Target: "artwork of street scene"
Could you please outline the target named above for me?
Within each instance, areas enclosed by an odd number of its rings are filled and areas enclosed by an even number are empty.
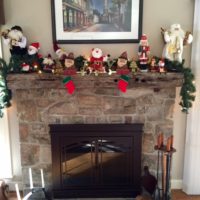
[[[63,28],[64,32],[131,32],[132,0],[62,0],[63,18]]]

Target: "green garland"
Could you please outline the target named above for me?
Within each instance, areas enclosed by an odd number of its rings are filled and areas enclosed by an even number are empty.
[[[195,99],[194,92],[196,91],[195,87],[193,83],[194,80],[194,76],[190,68],[185,68],[184,65],[184,61],[180,63],[176,61],[168,61],[170,60],[165,59],[165,67],[167,72],[175,72],[182,73],[184,77],[184,81],[180,92],[181,99],[180,103],[179,103],[182,108],[182,112],[188,113],[188,109],[192,107],[192,103]],[[29,57],[23,56],[11,56],[10,61],[8,67],[6,63],[3,59],[0,59],[0,116],[1,118],[3,114],[2,111],[5,107],[9,107],[10,105],[11,95],[11,91],[8,89],[6,80],[7,74],[8,73],[10,72],[15,73],[21,73],[21,66],[23,62],[29,63],[31,66],[32,61]],[[84,63],[88,61],[82,56],[78,56],[80,57],[75,58],[75,64],[77,68],[78,72],[79,71],[83,70],[84,66]],[[134,75],[136,73],[135,68],[137,61],[135,63],[134,61],[128,63],[131,70]],[[113,59],[111,63],[106,63],[108,68],[112,69],[112,68],[116,62],[117,59]],[[161,59],[158,57],[154,57],[157,61],[157,62]],[[41,64],[41,62],[39,62],[39,67]],[[38,68],[41,69],[41,67]]]
[[[165,65],[168,72],[178,72],[182,73],[184,77],[184,81],[180,92],[181,100],[179,104],[182,108],[182,111],[186,113],[188,113],[189,108],[193,107],[192,106],[192,103],[195,99],[194,93],[196,90],[195,86],[193,82],[194,82],[194,76],[190,68],[188,68],[184,67],[184,59],[182,63],[180,63],[176,61],[173,62],[168,60],[165,60]]]
[[[0,117],[3,117],[3,109],[10,106],[12,104],[10,103],[11,97],[11,90],[8,89],[7,82],[6,80],[7,74],[9,71],[9,69],[6,63],[3,59],[0,58]]]

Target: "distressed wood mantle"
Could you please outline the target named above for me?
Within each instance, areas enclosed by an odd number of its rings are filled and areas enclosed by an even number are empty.
[[[40,74],[31,73],[29,74],[9,74],[7,78],[9,88],[13,90],[18,89],[23,89],[52,88],[64,88],[62,81],[64,77],[63,75],[45,74],[46,73]],[[156,89],[163,88],[178,87],[183,84],[183,75],[180,73],[162,73],[164,74],[156,73],[139,73],[136,75],[131,75],[127,89],[145,87]],[[72,76],[72,80],[74,81],[76,88],[85,88],[104,87],[108,88],[117,86],[117,82],[121,75],[114,74],[110,76],[107,74],[100,74],[96,77],[94,74],[82,76],[80,73],[76,75]]]

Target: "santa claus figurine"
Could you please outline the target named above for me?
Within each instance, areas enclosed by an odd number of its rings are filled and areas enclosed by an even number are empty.
[[[31,70],[31,68],[29,64],[27,63],[22,63],[21,68],[21,72],[30,72]]]
[[[158,63],[158,67],[159,67],[158,71],[161,73],[162,73],[166,72],[165,67],[165,63],[163,58],[161,58]]]
[[[26,38],[23,34],[22,28],[19,26],[15,26],[10,29],[12,30],[7,29],[7,30],[2,32],[2,36],[4,40],[4,43],[10,46],[10,49],[11,55],[25,55],[27,53],[27,49],[26,47],[27,43],[27,39]]]
[[[35,43],[31,43],[28,48],[28,53],[29,55],[33,55],[37,54],[40,48],[40,44],[37,42],[33,42]]]
[[[62,61],[64,60],[67,55],[67,53],[55,43],[54,43],[53,47],[55,52],[58,57],[59,60]]]
[[[163,50],[163,57],[168,59],[172,61],[177,61],[181,63],[182,61],[183,47],[184,45],[192,43],[193,37],[191,33],[190,32],[186,32],[182,29],[180,24],[172,24],[169,30],[166,30],[162,29],[162,31],[164,38],[165,43],[166,43]]]
[[[142,71],[147,72],[148,70],[148,63],[150,51],[150,47],[148,43],[147,37],[144,33],[141,37],[139,45],[138,55],[139,57],[139,67],[141,70]]]
[[[105,72],[105,67],[103,65],[103,61],[104,63],[107,59],[107,56],[103,56],[103,53],[101,49],[97,48],[93,48],[91,54],[90,60],[91,64],[90,67],[90,72],[96,72],[94,71],[101,72]]]
[[[42,63],[43,67],[43,71],[48,73],[52,73],[55,68],[56,65],[54,60],[52,58],[51,54],[48,54],[48,56],[44,58]]]

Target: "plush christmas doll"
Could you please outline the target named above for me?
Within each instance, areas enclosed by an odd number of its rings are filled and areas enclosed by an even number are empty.
[[[153,72],[157,72],[158,70],[157,62],[156,61],[155,57],[152,57],[150,64],[150,71]]]
[[[130,73],[130,71],[128,67],[128,63],[127,52],[123,52],[120,56],[117,61],[117,74],[126,75]]]
[[[64,64],[65,67],[64,74],[65,75],[68,77],[65,77],[63,83],[64,81],[65,86],[68,90],[69,95],[70,94],[74,94],[73,93],[75,89],[75,86],[72,80],[71,75],[75,75],[77,70],[76,69],[74,63],[75,63],[74,60],[74,55],[73,53],[69,53],[66,57],[65,55]]]
[[[52,73],[56,66],[55,62],[52,58],[51,54],[47,54],[49,55],[44,58],[42,63],[43,67],[43,71],[48,73]]]
[[[165,67],[165,63],[163,58],[161,59],[160,59],[158,63],[159,71],[161,73],[166,72]]]
[[[25,59],[26,59],[31,68],[32,71],[39,71],[41,68],[43,60],[42,55],[41,55],[38,53],[40,48],[40,44],[37,42],[33,42],[35,43],[31,43],[28,48],[28,55],[26,55]]]
[[[40,48],[40,44],[37,42],[33,43],[31,43],[28,48],[28,53],[29,55],[33,55],[37,54]]]
[[[55,52],[58,57],[58,58],[60,61],[64,61],[65,58],[68,54],[61,48],[55,43],[54,43],[53,47]]]
[[[118,89],[123,92],[126,92],[126,87],[127,89],[129,77],[127,76],[130,72],[129,68],[128,67],[128,63],[127,52],[123,52],[119,57],[117,61],[117,74],[118,74],[122,75],[120,76],[120,80],[118,82]]]
[[[7,29],[7,30],[2,32],[3,40],[4,38],[4,43],[10,46],[10,49],[11,55],[25,55],[27,53],[27,49],[26,47],[27,43],[27,39],[26,38],[23,34],[22,28],[19,26],[15,26],[10,29],[12,30]]]
[[[107,56],[103,56],[103,53],[101,49],[97,48],[93,48],[91,53],[90,62],[91,63],[90,66],[90,72],[96,72],[94,71],[101,72],[105,72],[105,67],[103,65],[103,61],[104,63],[107,59]]]
[[[147,37],[144,33],[141,37],[139,44],[138,57],[139,55],[139,68],[142,69],[140,70],[145,72],[148,71],[148,63],[149,57],[148,57],[150,52],[150,48],[148,42]]]
[[[65,58],[64,63],[65,66],[64,75],[75,75],[77,71],[74,64],[75,64],[74,58],[74,54],[73,53],[69,53]]]
[[[192,43],[193,37],[191,33],[190,32],[186,32],[182,29],[180,24],[172,24],[169,30],[166,30],[162,29],[162,31],[164,38],[165,43],[166,43],[164,47],[162,56],[172,61],[177,61],[181,63],[182,63],[183,46],[187,44],[188,44]]]
[[[30,72],[31,70],[31,69],[30,65],[26,63],[22,63],[21,67],[21,71],[24,72]]]

